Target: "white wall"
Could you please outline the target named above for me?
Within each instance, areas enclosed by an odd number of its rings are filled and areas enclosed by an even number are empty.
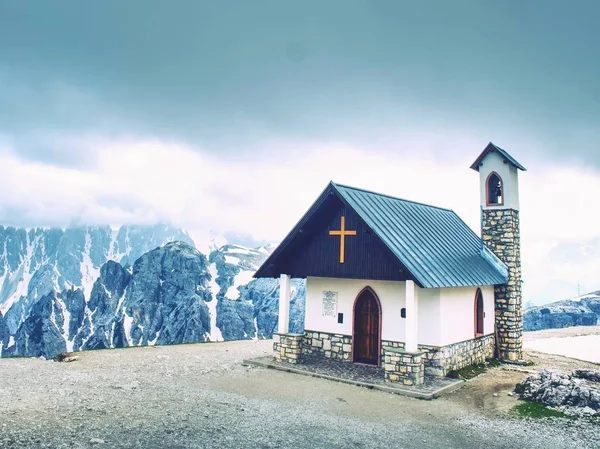
[[[474,318],[475,296],[477,287],[460,287],[458,288],[447,288],[441,289],[440,295],[441,315],[442,320],[440,345],[443,346],[475,338],[474,331]],[[494,290],[493,286],[482,286],[481,288],[484,304],[484,335],[490,334],[494,333],[495,309],[494,311]]]
[[[405,282],[389,281],[378,281],[308,277],[305,312],[305,328],[309,330],[352,335],[353,331],[353,308],[356,297],[367,286],[371,287],[380,300],[382,311],[382,340],[405,342],[404,320],[401,316],[401,310],[405,304]],[[417,300],[418,328],[418,344],[439,345],[441,336],[440,289],[422,289],[415,287],[415,296]],[[344,324],[337,323],[337,313],[336,317],[322,315],[322,297],[325,290],[338,291],[338,313],[344,313]]]
[[[434,346],[441,346],[441,330],[442,322],[440,300],[440,289],[423,289],[415,287],[415,295],[417,299],[418,325],[418,344],[422,344]]]
[[[518,169],[511,164],[503,162],[503,157],[497,152],[490,152],[484,159],[482,163],[483,165],[479,167],[480,179],[480,192],[481,204],[484,209],[488,209],[509,208],[519,210],[519,198],[518,175]],[[488,177],[491,172],[496,172],[502,179],[504,192],[504,206],[486,206],[486,182]]]
[[[307,286],[305,316],[305,329],[315,331],[352,335],[354,301],[361,290],[368,286],[374,290],[380,301],[382,309],[382,340],[387,340],[404,342],[404,320],[400,315],[405,303],[405,282],[389,281],[375,281],[331,278],[307,277]],[[415,287],[418,318],[418,344],[437,346],[444,346],[474,338],[474,314],[476,287],[469,287],[434,289],[423,289]],[[484,303],[484,335],[493,333],[495,316],[494,305],[494,286],[481,286]],[[322,297],[325,290],[338,291],[338,303],[336,316],[322,316]],[[337,313],[344,313],[344,321],[341,325],[337,321]]]

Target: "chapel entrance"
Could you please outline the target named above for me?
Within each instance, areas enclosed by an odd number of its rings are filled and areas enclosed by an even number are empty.
[[[355,302],[354,309],[353,350],[353,361],[355,362],[375,365],[379,365],[380,357],[381,308],[378,298],[370,288],[365,288],[358,296]]]

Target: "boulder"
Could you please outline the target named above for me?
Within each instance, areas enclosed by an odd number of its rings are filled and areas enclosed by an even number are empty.
[[[553,369],[544,369],[539,372],[528,376],[516,386],[515,391],[522,399],[538,402],[547,405],[571,415],[578,416],[595,416],[600,414],[600,385],[593,381],[589,380],[590,377],[596,379],[600,372],[589,370],[577,370],[572,375]],[[580,378],[581,374],[588,378]]]

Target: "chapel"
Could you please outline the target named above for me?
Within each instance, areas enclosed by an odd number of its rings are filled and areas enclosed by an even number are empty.
[[[481,236],[477,235],[454,211],[331,182],[255,274],[255,278],[280,278],[278,329],[274,334],[273,357],[279,361],[295,364],[310,356],[383,367],[386,381],[414,385],[423,384],[425,374],[444,377],[450,371],[494,358],[515,362],[522,358],[522,331],[518,172],[527,170],[503,149],[490,142],[470,167],[479,173],[481,208]],[[293,277],[306,279],[305,329],[302,334],[289,334],[290,281]]]

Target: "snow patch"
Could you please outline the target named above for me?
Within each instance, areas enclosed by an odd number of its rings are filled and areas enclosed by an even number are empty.
[[[21,263],[18,269],[14,272],[12,276],[4,275],[10,279],[8,285],[16,286],[11,294],[9,291],[7,300],[0,306],[0,312],[4,316],[13,304],[23,297],[27,297],[28,291],[29,283],[35,271],[35,267],[31,267],[35,248],[38,243],[39,237],[35,237],[33,241],[29,241],[29,232],[26,237],[27,246],[25,257],[21,259]],[[8,273],[8,266],[5,261],[5,269]],[[5,244],[4,255],[6,258],[6,246]]]
[[[228,265],[229,264],[236,266],[239,265],[240,261],[240,259],[236,257],[225,255],[225,261]]]
[[[210,315],[210,341],[225,341],[220,330],[216,325],[217,311],[217,296],[220,291],[220,287],[217,283],[216,280],[218,273],[215,262],[209,265],[209,272],[211,276],[209,284],[212,296],[212,300],[205,304],[208,306]]]
[[[253,253],[249,250],[249,249],[237,246],[236,247],[232,247],[227,249],[226,252],[228,254],[236,254],[249,255]]]
[[[118,230],[112,230],[110,248],[109,246],[109,251],[107,255],[107,261],[111,260],[119,262],[129,253],[126,252],[131,250],[128,234],[129,231],[127,227],[126,233],[127,235],[126,243],[127,241],[127,249],[123,252],[117,252],[117,246]]]
[[[74,344],[73,340],[69,338],[69,327],[71,315],[67,308],[65,303],[61,299],[57,297],[56,301],[58,305],[61,309],[63,318],[62,335],[64,340],[66,344],[66,348],[68,352],[72,352]]]
[[[124,330],[126,341],[127,339],[128,346],[133,346],[133,343],[131,337],[131,330],[133,321],[133,317],[129,317],[124,311],[123,316]]]
[[[155,345],[160,335],[160,331],[159,330],[156,334],[154,339],[150,341],[148,341],[148,345],[153,346]]]
[[[80,270],[82,275],[82,285],[81,285],[84,295],[87,304],[89,301],[94,283],[99,276],[100,272],[100,268],[95,266],[91,259],[90,253],[92,244],[91,235],[86,231],[85,240],[85,246],[82,255],[82,261],[80,266]]]
[[[229,287],[225,295],[228,299],[235,300],[239,299],[240,294],[239,293],[239,287],[246,285],[253,280],[253,276],[255,272],[253,271],[244,270],[235,276],[234,281],[234,286]]]

